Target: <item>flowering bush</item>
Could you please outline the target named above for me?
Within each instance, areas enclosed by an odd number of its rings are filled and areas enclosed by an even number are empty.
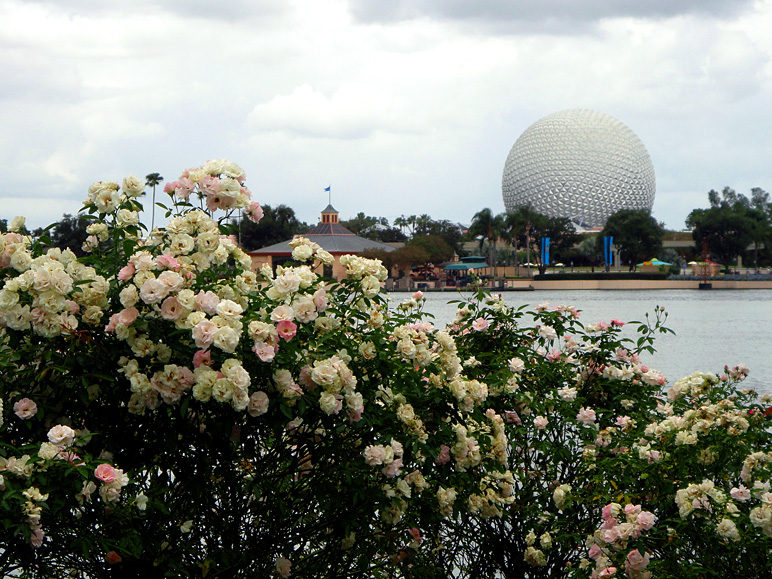
[[[448,329],[435,328],[423,312],[420,292],[392,309],[380,289],[387,272],[380,262],[349,255],[341,259],[348,277],[335,283],[318,275],[333,257],[308,239],[294,239],[291,265],[252,272],[250,258],[229,238],[225,218],[238,209],[258,221],[262,212],[244,184],[244,171],[234,163],[218,160],[188,171],[165,188],[171,199],[167,226],[146,233],[138,218],[143,184],[137,177],[90,187],[85,212],[93,218],[84,259],[13,231],[0,237],[0,319],[3,330],[0,354],[0,490],[2,529],[0,571],[39,577],[188,576],[373,577],[523,577],[698,576],[742,561],[747,575],[767,568],[772,516],[766,412],[751,395],[735,388],[746,372],[741,366],[721,376],[698,374],[676,382],[665,395],[665,377],[640,363],[640,354],[664,328],[664,311],[638,325],[638,340],[622,338],[620,320],[581,325],[578,311],[568,306],[512,310],[499,299],[479,293],[459,303],[458,317]]]

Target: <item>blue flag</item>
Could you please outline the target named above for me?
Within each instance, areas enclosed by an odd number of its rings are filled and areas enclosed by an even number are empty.
[[[330,192],[331,188],[331,186],[327,186],[324,190],[326,192]]]

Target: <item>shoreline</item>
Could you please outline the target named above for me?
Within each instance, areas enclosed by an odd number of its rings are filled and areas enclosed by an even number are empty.
[[[486,289],[495,292],[554,290],[648,290],[654,289],[669,290],[675,289],[705,291],[722,290],[728,289],[733,290],[772,290],[772,280],[751,281],[747,280],[709,280],[710,288],[702,288],[703,282],[696,280],[609,280],[597,279],[575,280],[538,280],[518,279],[505,281],[503,286],[486,285]],[[390,288],[388,292],[396,292],[411,293],[417,290],[436,293],[466,291],[473,291],[473,285],[462,288],[452,286],[440,288],[430,287],[419,287],[417,283],[413,288]]]

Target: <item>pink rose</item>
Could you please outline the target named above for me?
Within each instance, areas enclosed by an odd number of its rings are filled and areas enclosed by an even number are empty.
[[[157,267],[164,268],[177,271],[180,267],[179,263],[175,257],[171,255],[167,254],[162,254],[155,259]]]
[[[170,321],[177,320],[182,313],[183,309],[177,298],[173,296],[169,296],[163,302],[161,308],[161,314],[162,318]]]
[[[30,538],[30,543],[33,548],[38,548],[42,545],[45,534],[40,526],[36,526],[32,531]]]
[[[639,572],[646,568],[650,561],[650,555],[647,553],[643,556],[638,549],[636,549],[629,552],[626,558],[625,567]]]
[[[416,528],[410,528],[409,532],[413,540],[417,543],[421,543],[423,539],[422,538],[420,530]]]
[[[110,332],[114,332],[118,323],[119,315],[118,313],[111,315],[111,316],[108,323],[105,327],[105,331],[109,333]]]
[[[291,340],[296,334],[297,328],[296,324],[294,322],[286,320],[282,320],[277,323],[276,327],[279,337],[287,341]]]
[[[254,417],[264,414],[268,411],[269,401],[267,394],[262,391],[256,391],[250,396],[248,410],[249,414]]]
[[[546,428],[547,424],[548,424],[548,420],[546,417],[542,416],[537,416],[533,421],[535,427],[540,430]]]
[[[647,511],[643,511],[638,514],[637,521],[637,528],[644,530],[648,530],[652,528],[656,522],[657,518],[653,513]]]
[[[103,482],[108,483],[115,481],[115,471],[114,467],[106,463],[103,463],[96,467],[94,474],[97,479]]]
[[[131,307],[123,310],[119,312],[117,322],[122,325],[126,326],[130,326],[134,322],[138,316],[139,313],[136,307]]]
[[[198,368],[202,365],[207,366],[212,366],[211,353],[209,350],[199,350],[194,354],[193,363],[194,368]]]
[[[608,567],[600,572],[598,576],[601,579],[603,579],[611,577],[615,575],[617,570],[615,567]]]
[[[264,214],[263,210],[257,202],[252,202],[249,207],[245,211],[246,215],[252,222],[257,223],[263,218]]]
[[[196,304],[199,309],[210,315],[214,315],[217,310],[217,306],[220,301],[219,297],[214,292],[208,291],[207,292],[201,291],[195,297]]]
[[[122,561],[122,557],[118,553],[114,551],[109,551],[105,556],[105,561],[111,565],[119,563]]]
[[[584,424],[589,425],[594,423],[596,419],[596,414],[594,410],[586,407],[581,409],[577,415],[576,420]]]
[[[382,469],[382,473],[387,477],[392,478],[400,474],[403,465],[402,458],[395,458],[392,462]]]
[[[419,290],[414,293],[412,297],[416,300],[419,300],[423,298],[423,292]]]
[[[13,407],[14,413],[21,419],[27,419],[32,417],[36,414],[37,410],[36,403],[32,400],[28,398],[22,398],[15,403]]]
[[[202,320],[193,328],[192,335],[197,347],[202,349],[206,349],[213,343],[215,335],[218,329],[218,328],[214,323],[209,320]]]
[[[517,412],[515,411],[505,411],[504,415],[506,422],[510,423],[521,424],[521,420]]]
[[[253,350],[261,361],[265,362],[269,362],[273,361],[276,352],[278,348],[274,346],[265,343],[261,341],[257,340],[253,346]]]
[[[476,331],[480,332],[485,330],[490,326],[489,321],[483,318],[478,318],[472,322],[472,328]]]
[[[595,561],[602,552],[601,549],[597,544],[593,543],[588,552],[588,556]]]
[[[292,562],[286,558],[278,557],[275,562],[276,571],[281,577],[286,578],[290,576],[291,570]]]
[[[128,264],[119,270],[117,278],[121,281],[126,281],[132,278],[135,272],[135,266],[132,264]]]
[[[436,460],[436,464],[441,465],[445,464],[450,461],[450,452],[449,454],[450,449],[448,446],[443,444],[440,448],[440,452]]]
[[[318,312],[323,312],[327,308],[328,302],[327,294],[323,288],[319,288],[313,295],[312,298]]]

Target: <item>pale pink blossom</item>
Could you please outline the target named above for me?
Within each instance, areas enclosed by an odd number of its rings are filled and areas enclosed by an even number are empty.
[[[68,426],[64,425],[58,425],[51,428],[48,432],[48,438],[50,443],[59,446],[69,446],[73,443],[76,432]]]
[[[167,254],[163,254],[156,257],[155,261],[157,268],[163,268],[171,270],[179,270],[180,266],[179,262],[174,256]]]
[[[126,326],[130,326],[137,319],[139,312],[136,307],[131,307],[125,309],[118,313],[117,323]]]
[[[472,328],[476,331],[481,332],[486,330],[490,325],[489,321],[481,317],[476,319],[472,323]]]
[[[440,452],[435,462],[439,465],[445,464],[450,461],[450,449],[448,446],[443,444],[440,448]]]
[[[119,281],[126,281],[132,278],[135,272],[135,266],[130,263],[120,269],[117,276]]]
[[[595,411],[591,408],[586,407],[579,410],[577,415],[576,420],[583,423],[588,425],[594,423],[596,419],[596,415]]]
[[[96,467],[94,472],[94,476],[99,480],[103,482],[109,483],[115,481],[115,471],[114,467],[106,463],[103,463]]]
[[[200,291],[195,298],[197,308],[202,311],[210,315],[215,315],[220,299],[214,292],[208,291]]]
[[[617,569],[614,567],[608,567],[600,572],[598,576],[600,579],[604,579],[612,577],[616,574]]]
[[[276,572],[282,577],[286,578],[290,576],[291,572],[291,568],[292,564],[290,560],[282,557],[278,557],[275,562]]]
[[[548,424],[548,420],[546,417],[542,416],[537,416],[533,421],[535,427],[540,430],[546,428],[547,424]]]
[[[36,414],[37,410],[37,406],[35,402],[28,398],[22,398],[15,403],[13,407],[14,413],[21,419],[27,419],[32,417]]]
[[[193,328],[192,335],[197,347],[202,349],[206,349],[213,343],[215,335],[218,329],[217,325],[210,321],[205,319],[200,322]]]
[[[371,466],[382,465],[387,455],[386,448],[381,445],[369,445],[362,453],[366,463]]]
[[[252,222],[257,223],[263,218],[264,214],[262,207],[257,202],[253,202],[245,209],[245,213]]]
[[[382,473],[387,477],[392,478],[399,475],[401,471],[403,465],[402,458],[395,458],[394,460],[382,469]]]
[[[276,352],[278,348],[274,346],[258,340],[256,340],[254,345],[253,350],[261,361],[265,362],[269,362],[273,361]]]
[[[266,393],[262,391],[256,391],[250,396],[247,410],[250,415],[254,417],[262,415],[268,411],[269,403],[269,399]]]
[[[326,310],[328,304],[328,300],[326,292],[323,288],[319,288],[313,295],[312,298],[318,312],[322,312]]]
[[[648,530],[652,528],[656,522],[657,518],[654,514],[648,511],[643,511],[638,514],[636,525],[639,529],[644,530]]]
[[[122,557],[118,553],[114,551],[109,551],[105,556],[105,562],[111,565],[119,563],[122,561]]]
[[[421,290],[414,292],[413,296],[413,299],[418,300],[422,299],[424,294],[423,293]]]
[[[742,484],[738,487],[734,487],[730,490],[730,494],[733,499],[743,502],[748,501],[751,497],[751,491]]]
[[[168,296],[163,302],[161,306],[161,318],[172,321],[178,319],[183,311],[183,307],[175,296]]]
[[[40,526],[35,526],[32,530],[30,537],[30,543],[33,548],[38,548],[42,546],[43,540],[45,536],[45,532],[43,530]]]
[[[647,552],[644,556],[638,549],[636,549],[629,552],[625,561],[625,568],[640,572],[646,568],[650,561],[650,556]]]

